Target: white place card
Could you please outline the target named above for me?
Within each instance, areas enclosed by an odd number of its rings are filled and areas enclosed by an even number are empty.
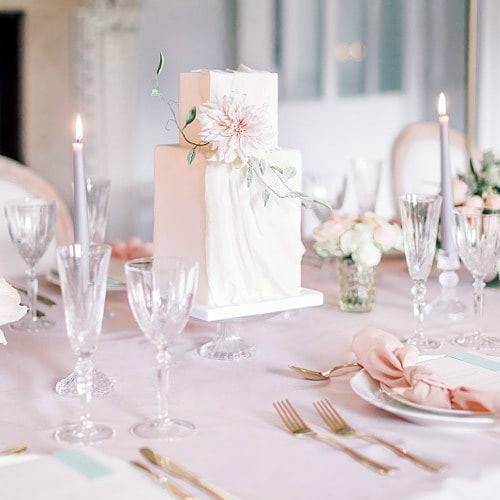
[[[476,389],[493,391],[495,390],[500,391],[500,361],[494,358],[488,357],[473,353],[463,352],[457,352],[449,355],[423,361],[418,365],[428,367],[438,378],[452,387],[465,386]]]
[[[50,456],[32,457],[28,456],[10,457],[3,462],[0,458],[0,499],[14,500],[136,500],[140,499],[161,500],[172,498],[168,491],[141,472],[125,462],[108,457],[93,450],[85,450],[69,448]]]

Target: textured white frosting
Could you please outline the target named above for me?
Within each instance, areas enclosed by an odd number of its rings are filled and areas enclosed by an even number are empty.
[[[304,250],[300,237],[301,208],[299,199],[279,199],[272,196],[267,205],[262,204],[262,186],[256,182],[249,188],[244,178],[244,170],[221,164],[211,163],[205,173],[206,227],[206,270],[208,281],[208,296],[210,305],[242,304],[298,295],[301,283],[301,260]],[[300,153],[294,150],[274,151],[271,156],[274,163],[283,166],[294,166],[299,173],[291,183],[292,189],[300,189]],[[268,182],[274,182],[271,175]]]

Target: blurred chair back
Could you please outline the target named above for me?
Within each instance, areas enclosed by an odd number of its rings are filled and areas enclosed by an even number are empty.
[[[396,205],[396,213],[399,214],[398,197],[409,192],[436,194],[440,192],[440,146],[439,127],[438,123],[428,122],[420,122],[407,126],[394,141],[391,160],[392,166],[392,174],[393,192]],[[450,128],[450,159],[452,170],[452,176],[466,171],[469,159],[465,135],[460,131]]]
[[[57,245],[71,243],[73,238],[73,223],[67,206],[52,186],[26,166],[4,156],[0,156],[0,255],[0,276],[5,277],[22,275],[27,266],[19,255],[9,236],[7,223],[3,211],[3,207],[8,200],[26,197],[36,197],[56,201],[57,208],[56,236],[37,266],[38,273],[43,274],[56,265],[55,249]]]

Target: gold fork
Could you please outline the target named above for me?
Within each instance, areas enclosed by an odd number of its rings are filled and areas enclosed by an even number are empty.
[[[273,402],[274,407],[286,428],[295,436],[304,436],[312,438],[329,445],[345,453],[358,462],[366,466],[372,470],[382,475],[391,475],[396,472],[397,468],[385,465],[374,460],[347,446],[335,439],[331,439],[314,431],[310,428],[306,424],[288,400]]]
[[[408,452],[405,448],[401,447],[372,434],[359,431],[350,426],[340,415],[335,409],[328,399],[324,399],[313,404],[317,412],[331,431],[338,435],[345,436],[355,436],[367,442],[379,444],[390,450],[396,454],[413,462],[420,467],[433,472],[443,472],[448,468],[446,464],[438,463],[425,459]]]

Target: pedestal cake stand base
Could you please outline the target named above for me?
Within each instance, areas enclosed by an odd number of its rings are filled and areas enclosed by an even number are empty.
[[[198,351],[201,356],[210,359],[229,361],[234,361],[248,358],[254,355],[255,347],[242,338],[239,334],[239,329],[242,323],[268,318],[280,312],[323,305],[323,293],[309,289],[302,289],[300,295],[250,304],[231,306],[214,307],[202,306],[193,306],[191,317],[207,322],[216,322],[217,328],[216,337],[211,341],[201,346]]]

